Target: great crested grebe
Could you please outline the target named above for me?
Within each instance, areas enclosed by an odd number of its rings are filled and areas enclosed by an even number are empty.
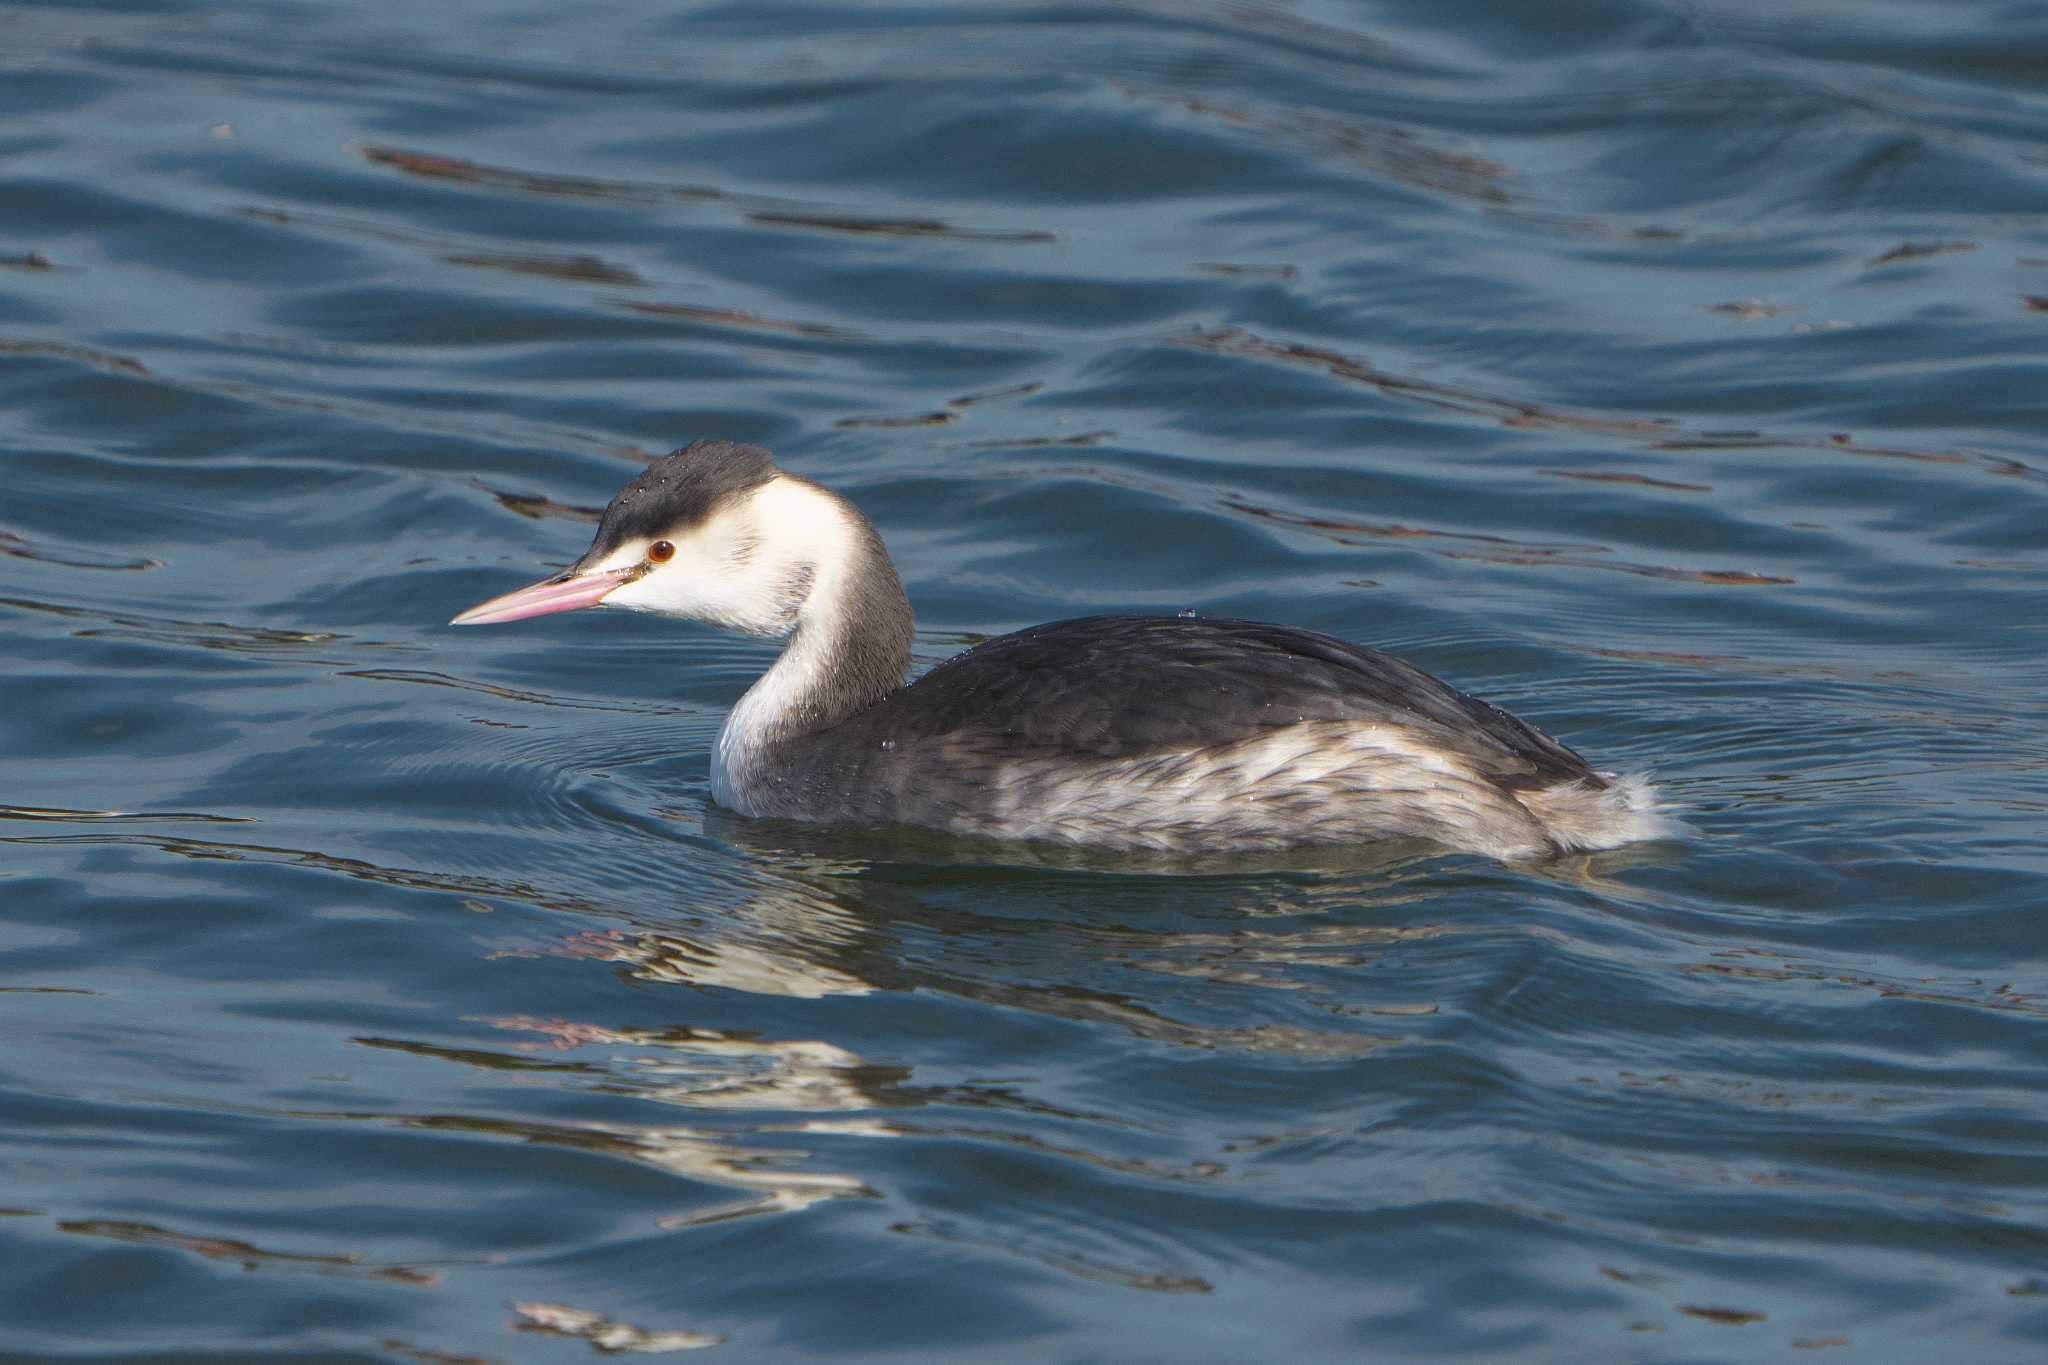
[[[997,838],[1175,851],[1258,849],[1414,836],[1507,860],[1615,846],[1672,832],[1646,779],[1598,772],[1576,753],[1509,714],[1397,658],[1323,634],[1273,624],[1186,616],[1085,618],[1046,624],[991,640],[946,661],[906,686],[914,617],[894,567],[872,523],[846,499],[781,469],[758,446],[704,440],[655,461],[609,503],[590,549],[567,572],[468,609],[453,624],[488,624],[601,605],[687,618],[789,641],[777,662],[741,697],[721,729],[710,767],[713,800],[739,814],[828,822],[895,822]]]

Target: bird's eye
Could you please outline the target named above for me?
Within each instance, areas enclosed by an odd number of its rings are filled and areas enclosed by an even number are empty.
[[[665,540],[659,540],[652,543],[646,551],[646,557],[649,562],[658,564],[667,562],[675,555],[675,547],[672,542]]]

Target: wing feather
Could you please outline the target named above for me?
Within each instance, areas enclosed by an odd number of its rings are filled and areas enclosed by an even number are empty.
[[[1324,634],[1266,623],[1212,618],[1094,617],[1053,623],[991,640],[944,663],[834,731],[856,751],[908,753],[937,740],[952,754],[1018,757],[1112,758],[1237,742],[1280,727],[1307,722],[1339,721],[1403,727],[1469,761],[1481,775],[1512,791],[1566,783],[1605,784],[1579,755],[1506,712],[1466,694],[1401,659]]]

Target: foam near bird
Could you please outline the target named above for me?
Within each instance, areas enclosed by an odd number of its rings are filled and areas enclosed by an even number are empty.
[[[777,662],[743,695],[721,728],[710,766],[714,801],[741,814],[829,822],[898,822],[971,835],[1158,850],[1265,849],[1413,836],[1507,860],[1610,847],[1674,832],[1646,779],[1599,771],[1550,736],[1398,658],[1316,632],[1247,620],[1107,615],[1052,623],[994,639],[942,663],[907,686],[914,616],[895,569],[872,523],[844,497],[780,469],[761,447],[704,440],[655,461],[610,502],[590,548],[567,572],[470,608],[453,624],[488,624],[595,606],[648,611],[789,641]]]

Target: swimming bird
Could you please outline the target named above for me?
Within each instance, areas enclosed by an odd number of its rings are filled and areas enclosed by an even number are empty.
[[[1172,851],[1264,849],[1412,836],[1510,861],[1658,837],[1671,829],[1647,780],[1594,770],[1580,755],[1522,721],[1391,655],[1288,625],[1191,616],[1097,616],[1042,625],[980,643],[905,685],[913,642],[913,611],[878,532],[849,500],[781,468],[758,446],[702,440],[650,463],[606,507],[589,550],[566,572],[467,609],[452,624],[490,624],[597,606],[652,612],[788,641],[778,660],[742,695],[719,731],[711,761],[712,800],[741,814],[822,822],[894,822],[995,838]]]

